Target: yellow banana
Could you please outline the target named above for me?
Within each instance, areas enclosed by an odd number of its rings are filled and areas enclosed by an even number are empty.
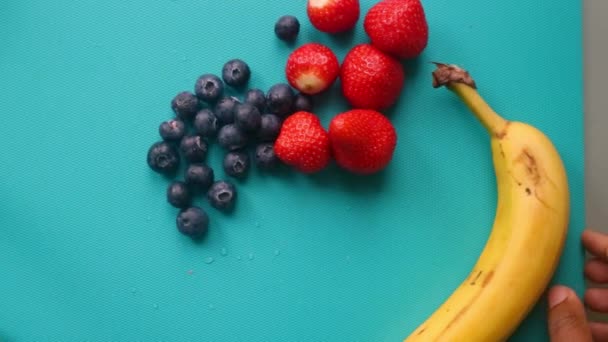
[[[482,252],[469,275],[439,308],[403,341],[410,342],[423,341],[468,342],[485,342],[504,341],[510,337],[538,300],[548,285],[561,256],[568,228],[570,210],[567,177],[561,158],[553,144],[544,133],[527,123],[507,120],[495,112],[481,97],[473,80],[467,72],[457,66],[435,63],[437,67],[433,74],[433,84],[435,88],[445,86],[459,97],[483,125],[490,135],[491,149],[497,184],[497,208],[492,229]]]

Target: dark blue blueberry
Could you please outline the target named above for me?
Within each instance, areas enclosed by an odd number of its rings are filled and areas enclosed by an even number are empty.
[[[168,175],[173,175],[179,167],[180,163],[180,159],[179,152],[173,144],[164,141],[160,141],[153,144],[149,149],[147,155],[147,163],[152,170],[158,173]]]
[[[241,178],[245,177],[250,168],[250,161],[249,156],[246,152],[240,151],[231,151],[225,155],[223,163],[223,167],[226,174],[233,177],[237,178]]]
[[[223,125],[229,124],[234,122],[234,109],[238,103],[242,103],[239,99],[233,96],[228,96],[220,99],[215,105],[214,112],[219,121],[220,126]]]
[[[301,93],[298,93],[296,96],[294,101],[293,112],[302,111],[313,112],[314,107],[313,98],[309,95]]]
[[[199,108],[199,101],[197,97],[192,92],[184,91],[177,94],[173,99],[171,103],[171,106],[176,116],[183,120],[187,121],[194,117]]]
[[[268,90],[266,98],[267,107],[270,112],[284,118],[285,117],[293,113],[293,106],[295,99],[295,94],[292,88],[288,84],[284,83],[279,83],[274,85]]]
[[[159,126],[159,134],[163,140],[173,142],[180,141],[186,133],[186,126],[184,122],[180,119],[172,119],[167,121],[162,122]]]
[[[274,30],[277,37],[282,40],[290,42],[296,39],[299,33],[300,29],[300,24],[298,20],[295,16],[289,15],[284,15],[279,18],[275,24]]]
[[[207,165],[203,164],[190,164],[186,169],[184,179],[186,183],[193,191],[198,192],[206,192],[213,182],[215,177],[213,169]]]
[[[218,76],[211,74],[202,74],[197,80],[195,84],[195,94],[199,99],[208,103],[213,103],[217,101],[222,95],[224,91],[224,85],[222,81]]]
[[[257,137],[259,141],[266,142],[270,142],[275,141],[279,134],[281,129],[282,123],[281,119],[277,115],[273,114],[263,114],[261,117],[261,122],[260,127],[257,133]]]
[[[218,128],[218,120],[214,113],[209,109],[202,109],[195,116],[193,125],[196,133],[204,137],[210,138],[216,135]]]
[[[224,126],[219,130],[217,138],[220,146],[227,150],[231,151],[243,148],[248,144],[248,138],[245,132],[241,130],[234,124],[229,124]]]
[[[177,229],[183,234],[190,237],[190,238],[197,239],[203,236],[207,232],[209,223],[209,218],[206,212],[201,208],[196,206],[192,206],[184,209],[181,209],[177,216],[176,221]]]
[[[184,157],[187,161],[191,163],[195,163],[204,161],[207,155],[208,149],[208,145],[206,141],[201,136],[197,135],[188,135],[181,139],[180,149]]]
[[[227,181],[221,180],[213,183],[207,193],[207,197],[212,207],[221,210],[228,210],[233,209],[237,194],[235,186],[231,183]]]
[[[251,74],[250,68],[247,63],[240,59],[232,59],[225,63],[222,69],[222,78],[225,83],[230,86],[234,88],[240,88],[247,84],[250,78]]]
[[[244,132],[248,133],[253,132],[259,129],[261,124],[261,115],[259,111],[256,107],[251,104],[247,103],[243,103],[236,106],[234,116],[234,121],[238,128]]]
[[[276,155],[274,151],[274,147],[272,143],[261,143],[256,146],[255,153],[255,160],[256,166],[262,169],[268,170],[276,167],[280,162],[279,158]]]
[[[190,190],[186,184],[182,181],[173,181],[168,185],[166,194],[167,198],[167,201],[173,206],[177,208],[186,208],[191,204],[192,200],[192,194]]]
[[[266,109],[266,97],[263,91],[259,89],[255,88],[253,89],[249,89],[246,93],[244,97],[244,101],[245,103],[249,103],[255,106],[260,112],[264,112]]]

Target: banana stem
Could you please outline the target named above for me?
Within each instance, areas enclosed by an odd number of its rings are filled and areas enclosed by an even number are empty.
[[[445,86],[459,97],[477,118],[490,134],[501,137],[504,133],[508,122],[493,110],[481,96],[478,92],[474,81],[466,71],[454,65],[448,65],[436,62],[437,68],[433,73],[433,85],[436,89],[441,86]]]

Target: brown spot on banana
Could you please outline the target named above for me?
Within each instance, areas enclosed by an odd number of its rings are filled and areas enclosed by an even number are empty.
[[[504,160],[505,157],[506,159],[506,157],[503,146],[500,142],[499,145],[499,149],[500,153]]]
[[[483,271],[479,270],[481,271],[478,271],[476,275],[472,281],[470,283],[471,286],[474,286],[479,278],[480,278],[483,273]]]
[[[487,286],[489,284],[493,277],[494,273],[494,271],[489,271],[491,272],[488,272],[481,286],[483,288]]]
[[[507,135],[509,127],[511,123],[510,121],[506,121],[504,127],[500,132],[496,132],[495,136],[499,139],[502,139]]]
[[[531,180],[533,185],[539,184],[541,177],[538,167],[536,159],[532,153],[528,149],[524,148],[521,153],[515,161],[519,163],[523,163],[527,173],[528,178]]]

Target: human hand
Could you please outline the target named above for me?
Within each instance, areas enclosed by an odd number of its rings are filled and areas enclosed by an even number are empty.
[[[583,342],[600,341],[608,341],[608,323],[588,322],[582,302],[572,290],[564,286],[556,285],[549,290],[548,297],[549,312],[548,317],[548,327],[552,342],[578,341]],[[594,257],[586,262],[584,269],[585,276],[590,280],[599,284],[608,284],[608,234],[599,233],[588,229],[583,232],[581,239],[584,247]],[[588,288],[584,295],[584,302],[591,310],[602,313],[608,313],[608,288]]]

